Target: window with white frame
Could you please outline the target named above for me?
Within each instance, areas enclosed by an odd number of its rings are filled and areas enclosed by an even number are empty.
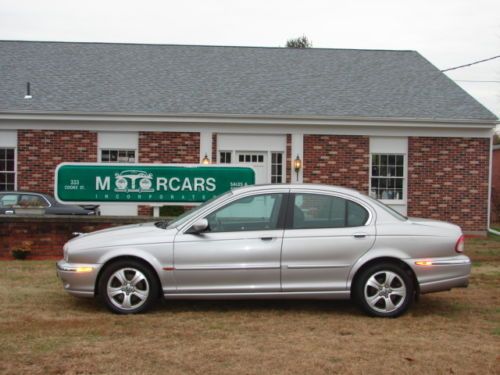
[[[262,153],[239,153],[238,156],[238,161],[241,163],[264,163],[264,154]]]
[[[271,183],[282,183],[283,181],[283,153],[279,152],[272,152],[271,155]]]
[[[105,163],[109,162],[109,163],[113,162],[120,163],[135,163],[136,159],[136,151],[129,149],[101,149],[101,162]]]
[[[219,154],[219,163],[224,164],[231,164],[231,160],[232,152],[230,151],[220,151]]]
[[[15,162],[15,148],[0,148],[0,191],[4,191],[15,190],[16,163]]]
[[[399,154],[375,153],[371,155],[371,183],[370,190],[373,198],[385,200],[401,200],[405,199],[405,154]]]

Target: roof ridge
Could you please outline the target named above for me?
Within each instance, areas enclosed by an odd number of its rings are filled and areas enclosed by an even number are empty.
[[[79,41],[62,41],[40,40],[10,40],[0,39],[0,43],[5,42],[32,43],[42,43],[65,44],[85,44],[108,45],[124,45],[161,47],[159,46],[172,47],[196,47],[219,48],[231,48],[254,49],[274,49],[310,51],[315,50],[336,50],[347,51],[392,52],[406,52],[419,53],[415,50],[381,49],[357,48],[337,48],[323,47],[301,48],[292,48],[276,46],[261,46],[215,45],[193,44],[183,44],[161,43],[145,43],[123,42],[101,42]]]

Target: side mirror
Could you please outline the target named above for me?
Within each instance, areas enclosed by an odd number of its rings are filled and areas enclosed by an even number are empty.
[[[208,228],[208,223],[207,219],[203,218],[196,221],[186,233],[191,234],[198,234],[204,231]]]

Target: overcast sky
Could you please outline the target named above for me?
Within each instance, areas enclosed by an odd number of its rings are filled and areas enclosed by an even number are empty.
[[[416,50],[442,70],[500,54],[500,0],[494,0],[283,0],[183,0],[177,1],[161,0],[87,0],[83,1],[59,0],[0,0],[0,40],[31,40],[184,44],[260,46],[284,46],[288,38],[305,35],[312,41],[314,47],[333,48],[392,49]],[[500,116],[500,58],[492,61],[446,73],[450,77],[498,116]]]

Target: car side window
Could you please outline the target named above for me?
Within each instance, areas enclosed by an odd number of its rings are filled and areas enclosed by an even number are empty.
[[[230,232],[241,231],[272,230],[278,228],[279,214],[283,198],[283,194],[264,194],[255,196],[245,197],[234,201],[212,213],[206,217],[209,225],[209,232]]]
[[[0,197],[0,207],[5,208],[11,208],[17,205],[18,199],[18,195],[16,194],[6,194],[1,196]]]
[[[23,194],[20,198],[18,204],[21,207],[47,207],[48,205],[47,201],[40,196],[36,195]]]
[[[293,208],[292,229],[306,229],[337,228],[363,226],[367,222],[369,215],[367,210],[360,205],[352,201],[339,197],[329,195],[315,194],[295,194]]]

